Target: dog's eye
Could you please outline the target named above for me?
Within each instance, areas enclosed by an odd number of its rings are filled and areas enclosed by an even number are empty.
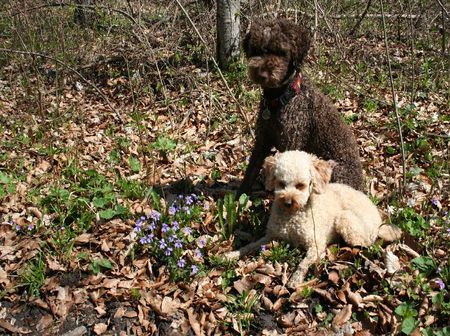
[[[279,188],[282,189],[284,189],[286,185],[284,182],[281,181],[277,181],[279,182],[277,183]]]
[[[296,189],[301,190],[303,190],[304,189],[306,185],[303,183],[298,183],[295,185]]]

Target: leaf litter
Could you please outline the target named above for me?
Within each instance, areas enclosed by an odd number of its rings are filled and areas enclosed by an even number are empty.
[[[129,218],[102,218],[90,199],[87,206],[94,214],[92,228],[71,238],[72,247],[63,254],[48,254],[46,250],[57,251],[53,237],[53,225],[59,214],[40,207],[36,199],[50,195],[55,185],[69,183],[64,177],[70,164],[76,162],[83,171],[94,170],[111,181],[118,177],[131,181],[142,181],[148,185],[166,186],[166,200],[176,196],[167,186],[186,179],[199,191],[209,191],[213,197],[207,196],[211,213],[195,228],[214,242],[208,249],[209,255],[218,255],[232,248],[231,241],[222,241],[214,211],[216,185],[237,186],[250,150],[250,137],[243,132],[244,124],[222,122],[238,111],[229,100],[220,81],[213,77],[207,88],[201,69],[193,67],[183,70],[196,81],[196,87],[188,93],[168,89],[165,93],[170,102],[145,100],[138,103],[144,117],[137,123],[131,118],[134,107],[125,102],[126,95],[117,95],[118,86],[129,84],[125,77],[109,82],[106,89],[126,120],[124,125],[116,125],[114,113],[101,101],[83,91],[67,87],[64,97],[47,96],[49,105],[81,113],[58,125],[49,126],[50,121],[34,115],[32,124],[25,124],[23,133],[34,133],[42,126],[50,127],[44,136],[46,142],[65,150],[45,153],[39,143],[16,144],[16,123],[28,118],[5,92],[0,90],[0,117],[5,123],[2,139],[1,154],[7,154],[8,160],[0,163],[1,171],[13,171],[18,162],[22,162],[22,176],[15,176],[14,191],[2,197],[1,207],[0,284],[2,291],[0,306],[0,328],[14,334],[82,335],[86,333],[126,335],[168,334],[220,335],[236,333],[270,335],[295,334],[348,334],[361,335],[398,333],[404,326],[396,309],[409,299],[421,302],[416,311],[421,321],[414,328],[446,324],[432,298],[446,292],[448,303],[448,288],[443,289],[435,265],[424,257],[421,242],[392,245],[374,250],[364,250],[333,245],[328,249],[327,260],[310,272],[311,278],[294,293],[284,287],[293,266],[286,262],[270,261],[263,255],[244,259],[232,267],[216,266],[188,282],[170,280],[166,266],[152,256],[136,250],[136,240],[133,236],[134,219],[143,214],[148,215],[154,206],[147,198],[118,196],[114,202],[130,210]],[[352,124],[370,183],[370,194],[379,200],[387,219],[406,208],[407,204],[396,203],[394,213],[388,208],[402,174],[397,135],[391,125],[391,117],[386,107],[364,114]],[[434,249],[436,258],[442,267],[448,267],[448,247],[443,225],[437,218],[448,210],[448,176],[435,182],[424,172],[429,162],[418,161],[403,198],[412,200],[409,207],[427,216],[427,234],[441,237]],[[18,279],[29,263],[37,258],[43,261],[45,278],[39,291],[39,298],[27,295]],[[438,95],[416,103],[417,120],[429,120],[430,113],[438,113],[445,105],[442,97]],[[335,103],[345,116],[360,112],[362,101],[350,94]],[[449,123],[430,120],[424,131],[435,134],[449,134]],[[448,157],[448,145],[435,140],[430,149],[435,157]],[[224,114],[221,125],[212,126],[211,112],[217,109]],[[414,130],[406,134],[406,142],[415,142],[420,135]],[[142,144],[153,144],[165,137],[159,148],[150,149]],[[255,298],[255,308],[245,311],[246,304]],[[251,116],[258,105],[255,101],[246,112]],[[218,95],[214,102],[206,98],[211,91]],[[221,174],[216,180],[210,177],[214,169]],[[419,267],[429,272],[428,277],[420,276]],[[242,329],[242,322],[252,320],[248,329]],[[385,93],[386,103],[391,103],[392,97]],[[186,97],[191,103],[178,104]]]

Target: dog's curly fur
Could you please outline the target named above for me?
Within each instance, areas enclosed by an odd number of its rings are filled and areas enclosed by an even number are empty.
[[[288,286],[294,288],[303,281],[309,267],[317,261],[325,252],[327,245],[335,241],[340,237],[348,244],[352,246],[371,246],[379,236],[388,242],[400,238],[401,231],[397,227],[390,225],[382,225],[382,220],[376,207],[365,194],[346,185],[337,183],[329,183],[335,162],[322,160],[311,154],[298,151],[287,151],[266,159],[264,165],[266,180],[266,188],[274,190],[275,196],[265,236],[258,241],[228,254],[232,258],[240,257],[273,240],[284,240],[295,246],[304,246],[307,251],[305,257],[291,277]]]
[[[327,160],[332,159],[338,164],[333,172],[331,181],[347,184],[358,190],[363,190],[362,170],[356,141],[351,131],[343,122],[337,110],[329,99],[325,96],[306,78],[302,78],[299,93],[278,111],[271,111],[269,119],[263,112],[267,107],[265,102],[280,97],[289,85],[292,78],[303,62],[310,46],[310,34],[305,28],[285,20],[254,22],[243,42],[244,50],[248,60],[248,69],[249,77],[263,88],[263,96],[256,125],[256,140],[244,179],[239,189],[239,193],[249,192],[262,166],[263,161],[269,154],[272,147],[276,147],[279,151],[294,150],[304,150],[315,154]]]

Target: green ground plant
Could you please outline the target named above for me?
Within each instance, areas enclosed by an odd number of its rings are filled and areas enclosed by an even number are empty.
[[[192,229],[191,225],[201,220],[203,215],[201,198],[194,194],[188,195],[179,195],[170,205],[167,209],[157,210],[153,210],[149,215],[140,217],[135,225],[134,231],[136,234],[142,251],[154,257],[167,267],[171,277],[175,281],[189,281],[190,277],[195,276],[204,269],[205,259],[204,251],[205,247],[208,243],[205,238],[198,239],[198,232]],[[155,203],[160,204],[161,200],[154,193],[154,199]]]
[[[249,199],[247,195],[243,194],[236,201],[235,195],[230,193],[226,195],[223,199],[219,199],[217,202],[217,218],[220,226],[223,239],[228,239],[234,232],[237,227],[243,213],[248,210],[249,202],[248,204]]]
[[[228,313],[231,317],[235,319],[237,323],[239,333],[242,335],[246,331],[250,329],[253,320],[255,315],[259,308],[258,302],[259,302],[260,295],[252,292],[245,292],[245,291],[240,294],[235,296],[231,294],[228,298],[228,301],[226,305],[228,309]]]
[[[30,260],[20,274],[20,286],[25,286],[26,289],[29,295],[39,297],[41,288],[44,284],[46,279],[46,265],[44,255],[41,251],[34,259]]]

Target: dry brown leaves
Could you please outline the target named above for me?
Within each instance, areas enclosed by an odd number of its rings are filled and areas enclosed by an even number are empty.
[[[177,86],[173,77],[165,93],[167,102],[142,99],[133,107],[125,94],[113,91],[128,83],[125,78],[109,80],[106,88],[127,121],[126,125],[117,125],[115,116],[103,102],[82,91],[67,87],[62,97],[47,95],[48,113],[56,106],[63,111],[77,111],[68,120],[55,126],[35,115],[32,123],[25,123],[23,133],[34,134],[42,124],[47,128],[45,141],[69,150],[42,155],[32,144],[25,148],[8,148],[9,162],[0,162],[0,169],[10,169],[23,160],[25,175],[17,183],[15,192],[4,199],[0,206],[0,286],[7,292],[1,297],[0,328],[10,333],[25,334],[35,332],[67,335],[87,332],[83,327],[98,335],[114,333],[139,335],[164,334],[226,335],[239,330],[239,321],[229,305],[231,297],[248,293],[252,297],[258,297],[255,323],[263,335],[317,335],[334,332],[364,335],[397,332],[400,324],[393,312],[399,301],[391,302],[381,286],[383,281],[397,285],[413,285],[409,261],[420,255],[414,246],[400,245],[387,248],[383,258],[370,259],[355,248],[329,249],[327,264],[318,266],[311,281],[294,293],[284,287],[292,269],[285,263],[272,263],[260,258],[241,260],[234,270],[237,276],[226,288],[222,288],[225,269],[218,268],[188,283],[172,283],[163,267],[151,256],[139,254],[130,257],[134,242],[132,235],[133,222],[116,219],[106,221],[96,220],[91,231],[78,235],[73,241],[73,250],[69,256],[45,254],[46,278],[39,298],[24,299],[20,290],[15,288],[15,280],[26,263],[38,254],[43,245],[52,243],[42,235],[53,219],[27,197],[30,191],[39,186],[41,195],[48,193],[48,185],[61,178],[63,169],[72,161],[79,160],[83,169],[93,169],[113,180],[118,176],[164,186],[188,177],[195,183],[205,179],[207,187],[211,181],[208,177],[214,168],[221,172],[219,182],[231,183],[240,178],[242,171],[239,167],[249,152],[251,139],[241,131],[245,124],[226,122],[237,111],[218,80],[202,81],[209,74],[192,66],[182,68],[183,85]],[[386,108],[363,114],[353,125],[370,183],[370,193],[385,201],[397,187],[403,173],[399,155],[386,155],[388,147],[398,148],[398,136],[395,130],[386,126],[393,121]],[[435,187],[426,173],[420,172],[408,184],[406,199],[412,199],[417,209],[431,194],[440,196],[444,188],[443,181]],[[12,99],[5,99],[0,92],[0,116],[9,122],[0,138],[2,144],[14,139],[13,122],[27,119]],[[143,153],[143,147],[155,141],[160,136],[167,136],[177,140],[176,149],[163,158],[157,151]],[[443,98],[437,96],[417,103],[418,121],[440,111]],[[91,258],[106,259],[112,261],[112,269],[95,275],[89,270],[89,264],[76,257],[87,252]],[[345,116],[361,111],[361,101],[349,94],[336,104]],[[133,215],[148,213],[151,208],[150,201],[122,199],[122,204],[128,207]],[[199,227],[206,233],[218,237],[217,224],[212,213]],[[449,124],[434,122],[427,127],[427,131],[436,134],[449,134]],[[208,253],[216,256],[230,248],[229,243],[217,240]],[[42,223],[43,230],[30,235],[19,233],[13,226],[18,225],[22,229]],[[144,168],[138,172],[131,172],[128,162],[130,156],[136,157]],[[136,107],[144,116],[138,128],[130,116]],[[121,161],[112,165],[108,158],[115,149],[121,153]],[[199,81],[187,94],[183,86],[190,77]],[[435,156],[448,156],[448,149],[443,146],[432,149]],[[425,317],[429,303],[425,297],[419,313]],[[35,315],[28,314],[21,323],[20,317],[26,315],[25,306],[33,307]],[[412,131],[405,136],[410,142],[418,136]],[[127,139],[126,146],[118,146],[119,139]],[[432,326],[434,317],[429,315],[426,323]],[[441,258],[448,257],[448,251],[441,250]],[[252,116],[257,107],[244,111]],[[190,104],[180,103],[187,96]],[[386,102],[391,102],[393,98],[386,94]],[[400,99],[400,107],[407,103]]]

